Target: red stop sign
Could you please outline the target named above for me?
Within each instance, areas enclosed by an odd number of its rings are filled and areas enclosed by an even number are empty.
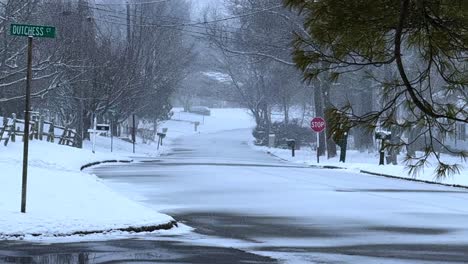
[[[311,124],[311,129],[316,132],[318,133],[322,132],[325,128],[326,124],[324,119],[321,117],[316,117],[312,119]]]

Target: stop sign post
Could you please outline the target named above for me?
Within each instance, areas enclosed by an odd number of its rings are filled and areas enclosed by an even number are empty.
[[[316,132],[317,138],[317,163],[319,163],[319,134],[325,129],[326,125],[326,124],[325,120],[321,117],[316,117],[312,119],[311,122],[310,126],[313,131]]]

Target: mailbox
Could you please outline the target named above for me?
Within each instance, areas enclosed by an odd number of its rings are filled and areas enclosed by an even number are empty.
[[[97,124],[96,126],[96,130],[99,131],[110,131],[110,125],[108,124]]]
[[[379,154],[379,165],[384,165],[384,155],[386,142],[384,141],[390,141],[392,137],[391,132],[383,131],[378,131],[376,132],[375,133],[375,139],[377,140],[381,140]]]
[[[294,139],[286,139],[286,140],[288,147],[293,148],[295,148],[296,142]]]
[[[380,140],[391,140],[391,133],[382,131],[378,131],[380,132],[375,132],[375,139]]]
[[[163,139],[165,138],[166,134],[167,133],[157,133],[158,138],[159,136],[158,140],[158,144],[157,147],[158,151],[159,149],[160,144],[162,147],[163,143]]]

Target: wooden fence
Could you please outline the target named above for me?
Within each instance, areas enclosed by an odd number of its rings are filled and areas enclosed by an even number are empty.
[[[65,127],[54,124],[54,120],[46,122],[42,116],[33,116],[33,117],[30,123],[30,134],[28,135],[30,140],[45,140],[48,142],[54,143],[56,139],[59,139],[57,144],[77,147],[77,132],[67,126]],[[24,141],[24,120],[18,119],[16,118],[16,114],[12,114],[11,118],[4,117],[2,126],[0,126],[0,142],[3,141],[5,146],[10,142],[15,142],[19,136]]]

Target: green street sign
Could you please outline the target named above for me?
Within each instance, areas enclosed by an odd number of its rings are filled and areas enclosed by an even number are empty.
[[[34,25],[18,24],[11,24],[10,29],[10,35],[17,36],[27,36],[47,38],[55,38],[56,30],[56,28],[51,26]]]

